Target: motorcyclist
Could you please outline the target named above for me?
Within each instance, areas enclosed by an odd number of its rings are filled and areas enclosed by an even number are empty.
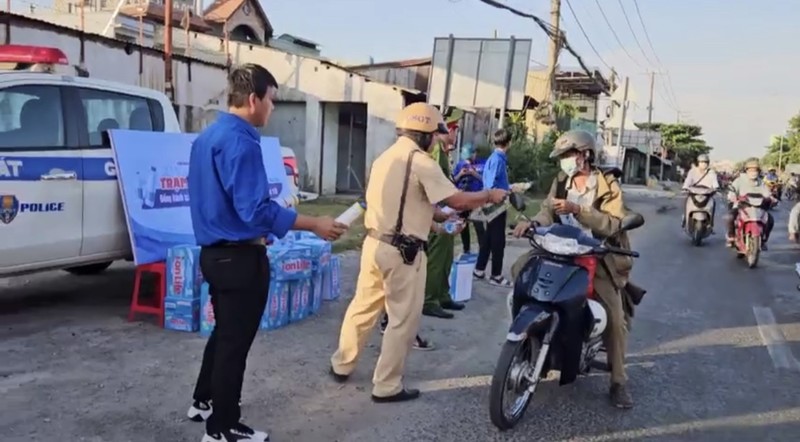
[[[716,173],[713,169],[709,168],[709,155],[702,154],[697,156],[697,166],[689,171],[683,184],[682,190],[686,191],[693,186],[704,186],[716,190],[719,188],[719,181]],[[713,230],[713,223],[716,206],[712,200],[712,213],[710,226]],[[681,222],[681,227],[685,227],[685,210]],[[688,202],[688,197],[684,202],[684,208]]]
[[[731,185],[731,191],[728,198],[732,203],[728,219],[727,246],[732,247],[735,241],[735,222],[738,212],[737,201],[739,197],[744,196],[751,193],[760,194],[765,197],[764,203],[766,208],[772,201],[771,193],[760,176],[760,167],[759,160],[755,158],[747,160],[744,167],[745,172],[737,177]],[[762,250],[767,250],[767,243],[774,224],[774,220],[771,214],[767,212],[768,219],[762,243]]]
[[[775,187],[775,194],[779,202],[781,198],[781,189],[780,178],[775,167],[769,167],[768,172],[764,178],[765,183],[770,191]]]
[[[789,215],[788,230],[789,236],[789,240],[793,242],[798,242],[798,234],[800,231],[800,201],[793,206],[793,207]]]
[[[539,212],[532,220],[536,225],[547,226],[556,223],[572,225],[597,238],[610,238],[614,246],[630,249],[629,239],[625,233],[618,234],[621,220],[625,214],[625,210],[621,188],[613,174],[602,172],[593,165],[596,157],[594,136],[586,131],[573,130],[565,133],[557,140],[550,158],[559,159],[561,170],[552,184],[548,198],[544,201]],[[621,288],[625,287],[632,267],[632,258],[609,254],[604,257],[605,266],[598,266],[594,283],[595,291],[608,312],[609,325],[604,336],[611,373],[610,399],[615,407],[622,408],[632,408],[633,401],[626,387],[626,376],[624,364],[627,339],[627,330]],[[512,267],[512,274],[515,279],[535,251],[531,251],[519,259]],[[520,238],[531,226],[531,222],[520,222],[515,228],[514,235]]]

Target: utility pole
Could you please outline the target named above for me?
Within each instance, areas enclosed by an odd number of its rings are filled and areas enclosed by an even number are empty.
[[[173,47],[173,0],[165,0],[164,5],[165,9],[164,18],[164,37],[165,85],[165,92],[169,99],[174,103],[175,97],[173,83],[172,55]]]
[[[784,135],[782,134],[780,135],[779,150],[779,159],[778,170],[780,171],[782,165],[783,149]]]
[[[655,72],[650,72],[650,81],[648,109],[648,129],[646,138],[647,142],[646,169],[645,184],[647,185],[650,177],[652,150],[652,141],[651,137],[652,129],[651,124],[652,126],[653,101]]]
[[[555,75],[561,44],[560,16],[561,4],[561,0],[551,0],[551,5],[550,24],[554,34],[550,36],[548,56],[548,68],[547,85],[545,102],[551,102],[555,84]]]
[[[624,128],[627,112],[629,85],[629,79],[627,76],[624,81],[623,98],[621,105],[621,113],[620,126],[616,142],[618,156],[621,160],[619,165],[625,175],[625,149],[622,144],[622,141],[624,133]]]

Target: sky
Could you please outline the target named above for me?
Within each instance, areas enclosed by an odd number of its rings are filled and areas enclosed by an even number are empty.
[[[747,156],[762,156],[771,136],[786,131],[788,119],[800,112],[800,28],[800,0],[562,0],[562,27],[569,43],[591,68],[598,68],[607,76],[613,66],[620,75],[630,77],[631,87],[638,98],[633,121],[646,121],[650,71],[655,71],[654,122],[676,122],[680,115],[681,120],[702,126],[714,160],[739,160]],[[547,60],[547,36],[533,21],[484,4],[477,0],[406,0],[399,2],[383,0],[261,0],[277,35],[287,32],[320,43],[323,56],[358,64],[368,63],[371,56],[376,62],[431,56],[434,37],[492,37],[495,31],[502,37],[531,38],[533,42],[531,67],[538,67]],[[500,0],[505,4],[549,21],[550,0]],[[579,66],[573,56],[563,50],[558,65],[567,68]],[[636,1],[653,48],[649,44],[636,10]],[[583,27],[596,53],[581,32],[575,17]],[[603,19],[598,2],[614,30]],[[627,13],[633,33],[626,22],[623,10]]]

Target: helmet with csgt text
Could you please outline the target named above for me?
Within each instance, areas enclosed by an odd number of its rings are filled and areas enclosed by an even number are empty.
[[[401,110],[396,119],[396,129],[413,131],[423,133],[435,133],[448,134],[448,130],[444,122],[442,115],[436,107],[426,103],[413,103]]]
[[[595,152],[596,144],[595,136],[586,131],[580,130],[570,130],[561,135],[556,141],[553,150],[550,155],[550,158],[557,158],[572,150],[577,150],[581,152],[590,151]]]

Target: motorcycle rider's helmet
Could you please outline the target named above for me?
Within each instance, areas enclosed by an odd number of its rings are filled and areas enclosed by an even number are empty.
[[[558,158],[570,151],[575,150],[582,152],[588,152],[589,158],[593,160],[596,153],[596,140],[595,136],[586,131],[580,130],[571,130],[562,134],[556,141],[549,158]]]
[[[704,163],[709,163],[709,156],[706,154],[699,154],[697,158],[697,163],[706,162]]]

